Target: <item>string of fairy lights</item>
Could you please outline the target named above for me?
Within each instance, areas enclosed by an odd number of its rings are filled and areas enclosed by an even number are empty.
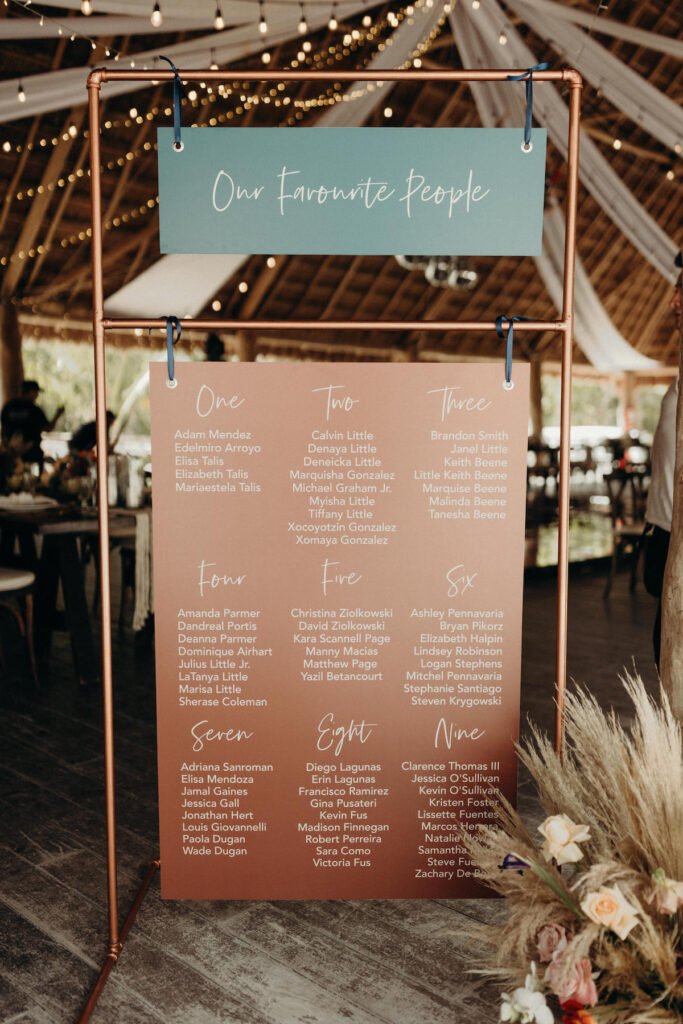
[[[260,103],[283,107],[290,105],[304,111],[344,101],[354,101],[375,88],[374,82],[354,89],[351,93],[342,94],[339,85],[328,87],[323,94],[305,99],[277,95],[286,88],[284,83],[280,83],[266,95],[238,93],[239,83],[234,81],[232,87],[221,85],[215,91],[203,81],[200,85],[208,94],[200,97],[194,88],[182,102],[195,108],[215,103],[218,95],[226,99],[232,94],[239,96],[240,104],[235,109],[222,112],[207,121],[211,126],[240,117]],[[372,19],[365,15],[363,21],[366,31],[354,30],[343,37],[342,48],[331,46],[325,52],[311,53],[312,47],[310,41],[304,41],[295,59],[290,62],[290,68],[305,64],[320,66],[325,58],[342,59],[378,35],[389,25],[395,28],[406,16],[409,20],[414,12],[413,4],[396,13],[391,12],[385,21],[372,25]],[[4,202],[20,201],[63,188],[89,173],[81,168],[52,182],[6,194]],[[128,118],[108,119],[101,126],[107,131],[123,126],[141,125],[146,121],[151,121],[161,113],[171,117],[172,108],[155,106],[144,115],[132,106]],[[113,170],[156,148],[155,144],[147,142],[102,165],[101,170]],[[27,150],[56,146],[62,141],[74,140],[79,131],[72,124],[61,136],[44,137],[26,145]],[[427,49],[442,26],[443,20],[431,35],[420,44],[411,63],[417,67],[421,65],[420,53]],[[293,118],[288,118],[285,124],[294,123],[302,117],[297,111]],[[6,139],[1,148],[6,152],[12,151],[12,145]],[[380,42],[378,50],[391,43],[390,38],[384,43]],[[89,134],[87,129],[82,134],[86,139]],[[16,146],[16,151],[21,152],[22,146]]]
[[[208,119],[208,125],[213,126],[245,115],[250,109],[261,104],[296,108],[280,125],[296,125],[309,111],[343,102],[353,102],[382,87],[383,83],[368,82],[344,93],[339,83],[334,83],[318,96],[301,99],[282,94],[286,89],[285,83],[279,82],[266,93],[245,92],[245,86],[236,80],[231,86],[221,85],[215,88],[202,81],[197,86],[207,94],[202,96],[194,88],[182,99],[183,105],[195,108],[215,103],[221,98],[236,97],[240,102],[235,108],[222,111]],[[369,15],[363,16],[363,30],[355,29],[345,34],[340,44],[314,52],[310,41],[306,39],[288,67],[293,69],[302,65],[321,67],[349,55],[366,43],[372,43],[387,27],[396,28],[405,18],[411,23],[416,9],[422,6],[432,7],[435,0],[417,0],[396,12],[391,11],[385,19],[374,24]],[[27,261],[46,254],[53,249],[70,247],[84,242],[91,237],[93,230],[89,227],[53,242],[46,242],[9,256],[0,256],[0,266],[4,267],[17,261]],[[20,201],[60,189],[90,174],[88,169],[78,168],[59,179],[20,191],[13,197]],[[103,129],[108,131],[121,126],[129,127],[151,121],[162,112],[167,116],[172,115],[172,108],[155,106],[143,116],[133,106],[127,118],[109,119],[103,123]],[[104,222],[104,230],[111,231],[145,216],[158,205],[158,195]],[[400,67],[421,66],[422,55],[430,48],[444,26],[450,7],[447,3],[439,20]],[[102,169],[112,170],[132,161],[142,154],[156,149],[156,143],[146,141],[136,149],[102,165]],[[73,124],[59,137],[46,137],[33,143],[31,148],[42,148],[72,139],[79,133]],[[379,42],[363,61],[362,68],[393,42],[391,37]],[[384,116],[387,120],[394,113],[390,107],[384,107]],[[31,299],[21,299],[21,305],[31,305]],[[88,136],[87,128],[82,134]]]
[[[312,43],[304,39],[296,57],[286,66],[291,69],[307,66],[318,68],[333,66],[336,61],[341,61],[388,28],[394,29],[406,18],[411,19],[416,9],[422,6],[429,8],[433,6],[435,0],[418,0],[395,12],[390,10],[385,18],[374,22],[370,14],[363,15],[360,27],[344,34],[341,43],[328,47],[324,52],[312,53]],[[130,127],[133,123],[142,124],[144,120],[151,121],[162,113],[169,117],[172,113],[171,107],[154,106],[144,115],[138,114],[137,110],[128,117],[104,121],[103,130],[107,131],[121,127]],[[234,82],[232,88],[221,85],[215,90],[205,82],[201,82],[198,87],[206,92],[207,97],[199,98],[194,88],[183,100],[183,105],[197,107],[214,101],[214,93],[226,98],[239,88],[239,82]],[[68,130],[60,135],[45,136],[25,145],[28,151],[39,148],[54,147],[78,133],[72,125]],[[4,153],[14,152],[20,154],[25,147],[20,143],[14,144],[6,138],[0,147]],[[268,64],[271,58],[270,52],[266,50],[261,55],[261,63]],[[390,37],[377,47],[380,52],[387,46],[391,46],[393,42]],[[212,57],[210,66],[211,70],[217,70],[219,65]],[[450,3],[444,4],[444,16],[450,12]],[[8,0],[8,2],[24,5],[25,0]],[[87,128],[81,134],[86,139],[89,134]]]
[[[74,30],[73,26],[47,15],[33,6],[33,0],[1,0],[6,7],[12,5],[39,19],[41,25],[48,25],[56,29],[57,34],[73,42],[80,40],[88,43],[93,51],[100,45],[93,36]],[[433,7],[436,0],[420,0],[420,3],[410,4],[403,10],[396,13],[390,10],[381,28],[396,27],[405,16],[410,17],[415,7],[423,5],[427,8]],[[351,45],[359,39],[359,29],[354,29],[352,33],[345,33],[341,55],[336,47],[331,49],[326,63],[329,67],[337,60],[341,60],[357,47]],[[321,6],[311,1],[299,0],[299,19],[296,30],[302,35],[307,34],[309,29],[306,8]],[[266,0],[256,0],[258,19],[256,23],[258,35],[266,38],[269,29],[266,13]],[[60,136],[42,138],[27,145],[28,149],[59,145]],[[158,29],[164,21],[160,3],[156,2],[151,10],[150,23]],[[329,20],[327,26],[330,31],[338,31],[337,0],[331,0]],[[297,60],[290,62],[292,68],[313,62],[307,55],[311,44],[306,40],[303,45],[305,52],[299,52]],[[219,33],[226,25],[220,6],[220,0],[217,0],[213,20],[213,27]],[[95,13],[95,0],[81,0],[81,14],[86,18]],[[508,22],[504,20],[497,40],[502,47],[508,44]],[[21,153],[22,146],[5,140],[0,148],[6,153],[13,152]],[[611,145],[615,151],[628,146],[617,133],[612,133]],[[20,78],[17,83],[17,102],[26,102],[27,94],[23,82]],[[121,52],[109,46],[104,46],[105,55],[117,61],[125,56]],[[669,163],[664,170],[665,178],[671,182],[677,178],[673,167]],[[473,11],[478,11],[485,0],[464,0],[469,3]],[[271,52],[265,48],[261,54],[261,62],[266,65],[271,61]],[[367,13],[362,20],[363,28],[372,26],[372,17]],[[150,120],[158,115],[161,108],[156,108],[145,116]],[[451,0],[445,0],[444,15],[449,14],[451,7]],[[130,67],[135,68],[135,57],[124,57]],[[120,127],[121,121],[110,122],[112,127]],[[682,146],[676,145],[675,154],[680,155]],[[211,88],[202,83],[202,87],[211,93]],[[390,36],[384,45],[390,46],[392,41]],[[231,93],[222,91],[218,94],[225,96]],[[213,60],[210,67],[218,68]],[[314,66],[324,66],[318,61]],[[268,0],[272,5],[275,0]]]
[[[38,18],[41,26],[46,25],[56,30],[56,35],[71,43],[79,41],[88,43],[92,51],[96,51],[101,44],[106,57],[115,61],[125,60],[133,70],[136,66],[136,59],[125,54],[110,45],[103,45],[98,42],[97,38],[86,33],[76,30],[70,25],[38,10],[33,5],[33,0],[2,0],[5,7],[14,6],[20,9],[25,13]],[[259,15],[257,25],[258,35],[265,37],[269,30],[265,12],[265,0],[257,0]],[[301,35],[307,35],[309,28],[305,3],[300,0],[299,5],[300,14],[296,31]],[[213,29],[218,32],[225,30],[226,24],[219,4],[217,2],[213,22]],[[334,32],[340,27],[336,14],[337,7],[336,0],[332,0],[329,20],[326,27]],[[160,28],[163,22],[163,16],[159,2],[155,3],[150,18],[153,27]],[[17,79],[17,101],[24,104],[27,99],[26,88],[22,79]],[[92,0],[81,0],[81,14],[87,17],[94,13],[94,5]],[[264,63],[269,63],[269,54],[266,50],[261,58]],[[424,0],[425,6],[432,8],[436,0]],[[370,15],[365,15],[363,20],[369,24],[372,20]],[[321,5],[309,1],[308,8]],[[148,63],[143,63],[143,69],[148,71]],[[450,4],[447,0],[445,7],[450,8]],[[157,57],[152,61],[156,67]]]
[[[260,104],[293,109],[280,125],[295,125],[310,111],[342,102],[353,102],[381,87],[384,83],[367,82],[344,94],[339,83],[334,83],[316,96],[302,99],[286,95],[286,84],[281,82],[267,92],[247,91],[247,87],[236,80],[230,85],[221,84],[216,87],[202,81],[182,98],[183,106],[196,109],[233,97],[235,104],[234,109],[223,110],[206,120],[210,127],[243,117]],[[303,40],[296,55],[285,68],[310,67],[320,69],[332,66],[367,44],[378,44],[362,63],[363,68],[378,54],[393,44],[392,36],[377,41],[385,30],[397,28],[405,18],[411,25],[417,8],[433,8],[435,0],[417,0],[396,11],[390,10],[384,19],[375,21],[367,12],[361,19],[361,27],[345,32],[340,42],[314,52],[310,40]],[[9,256],[0,256],[0,268],[17,261],[31,260],[54,249],[74,246],[91,237],[91,229],[87,228],[53,242],[46,242]],[[89,170],[79,167],[55,180],[5,195],[5,202],[30,200],[37,196],[63,189],[90,174]],[[127,116],[104,120],[102,131],[143,125],[161,115],[172,116],[172,107],[157,105],[142,115],[132,106]],[[451,8],[450,0],[446,0],[440,20],[401,66],[420,68],[424,54],[441,31]],[[157,195],[104,222],[104,230],[111,231],[148,214],[158,203]],[[147,141],[115,159],[102,164],[102,171],[120,168],[157,148],[155,143]],[[43,149],[71,141],[80,133],[75,125],[70,125],[61,135],[45,136],[26,144],[26,150]],[[34,10],[30,0],[3,0],[5,6],[12,3],[59,27],[60,23]],[[258,0],[259,19],[257,25],[259,34],[266,37],[268,30],[264,0]],[[301,0],[298,30],[302,35],[308,32],[305,5]],[[336,0],[332,0],[328,28],[334,32],[339,25],[336,15]],[[5,153],[24,151],[22,145],[5,140],[0,147]],[[86,16],[93,12],[92,1],[84,0],[81,11]],[[264,50],[261,55],[262,63],[269,64],[271,52]],[[384,119],[390,119],[394,114],[388,104],[383,111]],[[667,180],[674,181],[674,170],[667,166],[665,173]],[[70,39],[81,38],[93,43],[90,37],[71,32]],[[503,27],[499,37],[501,47],[508,43]],[[618,151],[622,146],[621,140],[615,136],[612,147]],[[480,8],[480,0],[470,0],[473,10]],[[218,69],[218,64],[212,59],[210,69]],[[86,128],[81,134],[86,139],[90,133]],[[215,13],[222,19],[218,5]],[[112,49],[107,55],[116,55]]]

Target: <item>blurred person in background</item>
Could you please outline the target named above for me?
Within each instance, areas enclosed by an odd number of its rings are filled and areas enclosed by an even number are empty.
[[[69,441],[69,451],[73,453],[85,452],[89,452],[96,448],[97,438],[96,421],[93,420],[82,425],[73,435]],[[109,434],[109,429],[114,422],[116,418],[115,414],[108,409],[106,414],[107,426],[107,437]]]
[[[664,395],[658,425],[654,436],[651,454],[652,468],[646,513],[646,521],[644,579],[646,590],[659,600],[653,632],[653,643],[656,667],[659,671],[661,646],[661,596],[670,538],[673,507],[673,489],[676,447],[676,415],[679,390],[678,375]],[[670,306],[673,312],[677,329],[681,328],[681,295],[683,272],[679,274]],[[680,271],[683,266],[683,258],[680,251],[674,263]]]
[[[0,414],[0,421],[3,442],[16,450],[21,438],[22,456],[25,462],[43,464],[43,454],[41,444],[43,432],[51,431],[63,413],[64,407],[59,407],[52,420],[48,420],[42,410],[37,404],[37,399],[41,389],[36,380],[25,380],[22,385],[22,396],[7,401]]]

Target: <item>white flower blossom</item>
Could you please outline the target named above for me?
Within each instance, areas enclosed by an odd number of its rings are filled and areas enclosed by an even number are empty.
[[[546,1003],[545,996],[539,989],[539,984],[536,974],[536,964],[532,962],[530,974],[526,978],[525,987],[515,989],[511,996],[503,992],[502,997],[503,1001],[500,1011],[500,1021],[512,1024],[554,1024],[554,1018],[552,1012]]]

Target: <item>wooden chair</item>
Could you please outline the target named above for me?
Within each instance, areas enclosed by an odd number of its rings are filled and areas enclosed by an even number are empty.
[[[8,610],[17,623],[22,637],[26,640],[28,649],[29,661],[34,682],[38,686],[38,679],[35,658],[33,627],[33,590],[35,582],[35,576],[33,572],[19,568],[11,568],[1,567],[0,572],[0,606]],[[4,660],[0,651],[0,664],[5,671]],[[24,614],[21,613],[21,602],[23,598]],[[16,602],[11,599],[16,597]]]

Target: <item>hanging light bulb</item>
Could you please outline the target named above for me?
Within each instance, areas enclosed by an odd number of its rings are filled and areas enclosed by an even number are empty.
[[[219,66],[215,59],[215,55],[213,50],[212,49],[211,54],[210,70],[218,70]]]
[[[158,0],[154,3],[154,7],[150,19],[152,25],[156,28],[161,26],[163,19],[163,17]]]
[[[506,34],[503,29],[499,34],[499,38],[498,40],[500,45],[503,46],[507,45],[508,39]]]
[[[480,0],[472,0],[472,9],[477,11],[480,7]]]
[[[21,80],[18,84],[17,96],[18,102],[23,103],[26,101],[26,96]]]
[[[305,14],[303,2],[301,2],[300,5],[301,14],[300,19],[298,25],[298,30],[299,34],[306,34],[308,31],[308,26]]]
[[[81,0],[81,13],[85,16],[90,16],[93,11],[91,0]]]
[[[362,19],[362,23],[363,27],[367,28],[371,26],[372,22],[372,18],[369,14],[365,14]]]
[[[259,19],[258,30],[261,35],[265,35],[268,30],[268,25],[264,14],[263,3],[259,0],[259,9],[260,15]]]
[[[336,2],[333,0],[330,17],[328,23],[328,29],[335,32],[338,27],[338,23],[337,19],[335,15]]]
[[[217,4],[214,17],[214,29],[217,31],[222,31],[225,27],[225,22],[220,8]]]
[[[271,55],[269,51],[264,51],[261,56],[261,59],[263,64],[267,64],[269,63],[271,59]]]

